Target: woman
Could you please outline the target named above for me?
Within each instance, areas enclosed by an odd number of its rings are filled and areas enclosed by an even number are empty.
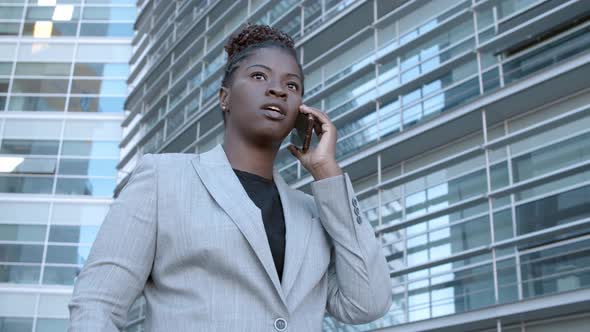
[[[224,144],[202,154],[169,154],[144,156],[107,215],[91,251],[88,261],[78,277],[70,307],[71,316],[70,331],[116,331],[124,326],[126,313],[130,305],[141,292],[145,295],[147,306],[145,331],[320,331],[325,310],[343,322],[357,324],[375,320],[388,311],[391,301],[388,267],[370,225],[362,220],[349,178],[342,171],[335,160],[336,128],[324,113],[301,104],[303,93],[303,73],[296,57],[293,41],[288,35],[264,25],[248,25],[227,41],[228,62],[219,95],[225,126]],[[292,129],[298,112],[312,115],[320,125],[315,129],[320,142],[305,153],[291,146],[290,150],[314,178],[311,196],[289,187],[272,166],[281,143]]]

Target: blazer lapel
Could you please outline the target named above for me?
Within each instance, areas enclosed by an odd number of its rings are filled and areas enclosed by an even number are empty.
[[[226,212],[237,226],[255,252],[284,303],[286,304],[286,299],[278,277],[266,235],[260,211],[256,205],[252,202],[233,170],[221,145],[217,145],[214,149],[199,155],[200,162],[196,159],[192,161],[193,166],[209,192],[222,209]]]
[[[286,240],[285,257],[282,281],[282,287],[286,298],[287,297],[295,282],[300,269],[307,249],[312,223],[312,216],[304,208],[306,204],[304,195],[297,193],[294,189],[290,188],[282,178],[275,168],[274,175],[275,183],[280,195],[285,219],[286,233]]]

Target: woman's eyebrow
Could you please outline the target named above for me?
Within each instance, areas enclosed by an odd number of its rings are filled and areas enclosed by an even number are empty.
[[[272,69],[269,67],[265,65],[261,64],[255,64],[245,68],[248,69],[252,67],[256,67],[256,66],[264,68],[267,70],[272,72]],[[300,80],[301,80],[300,76],[294,73],[288,73],[287,76],[292,76],[296,77]]]

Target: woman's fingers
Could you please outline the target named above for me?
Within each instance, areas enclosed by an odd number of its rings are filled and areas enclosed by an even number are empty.
[[[303,113],[307,114],[311,114],[315,116],[322,124],[325,123],[332,123],[329,119],[326,114],[315,108],[302,104],[300,109],[301,109]]]
[[[315,132],[317,136],[321,139],[322,135],[323,135],[323,131],[322,126],[318,121],[314,121],[314,125],[313,127]]]
[[[326,114],[315,108],[302,104],[301,107],[301,111],[306,114],[312,114],[315,118],[314,128],[316,124],[317,126],[316,133],[318,132],[317,130],[319,129],[319,132],[323,134],[328,131],[333,127],[335,128],[333,124]]]
[[[294,145],[292,144],[287,147],[287,148],[297,159],[301,159],[302,155],[302,152]]]

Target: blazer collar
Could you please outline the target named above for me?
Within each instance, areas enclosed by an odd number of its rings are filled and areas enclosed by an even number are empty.
[[[305,211],[304,195],[290,188],[275,167],[273,171],[274,181],[279,192],[284,213],[286,230],[286,240],[285,257],[282,280],[282,285],[278,277],[268,242],[260,210],[251,200],[234,172],[222,146],[219,144],[211,150],[201,154],[191,162],[206,188],[219,205],[230,217],[244,236],[262,264],[276,290],[285,304],[287,296],[293,285],[302,263],[310,233],[312,224],[311,220],[312,216]]]

